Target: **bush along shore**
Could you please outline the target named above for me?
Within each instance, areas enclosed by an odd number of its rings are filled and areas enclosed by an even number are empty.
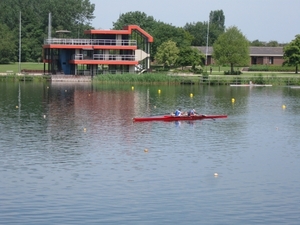
[[[275,86],[300,85],[300,76],[296,76],[293,74],[289,75],[273,74],[267,74],[267,75],[259,73],[259,74],[233,75],[215,75],[183,74],[185,75],[177,74],[178,75],[170,74],[155,74],[147,73],[149,74],[136,75],[138,74],[99,75],[93,77],[93,82],[118,83],[125,83],[166,84],[172,84],[209,85],[219,85],[242,84],[270,84]]]
[[[288,74],[272,73],[266,74],[260,73],[256,74],[236,75],[210,75],[206,74],[202,75],[196,74],[184,74],[150,73],[143,74],[113,74],[97,75],[92,77],[92,82],[99,83],[116,83],[139,84],[165,84],[178,85],[182,84],[191,85],[219,85],[242,84],[247,84],[251,83],[256,84],[270,84],[276,86],[300,86],[300,76],[293,74]],[[36,81],[38,82],[51,81],[51,75],[23,75],[9,74],[0,76],[0,81]]]

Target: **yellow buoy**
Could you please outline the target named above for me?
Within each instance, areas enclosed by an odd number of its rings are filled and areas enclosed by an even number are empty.
[[[158,91],[159,95],[161,92],[160,88]]]
[[[131,89],[134,90],[134,86],[132,86]]]
[[[16,108],[19,108],[17,105]]]
[[[284,105],[282,105],[282,108],[285,109],[287,107]]]
[[[192,98],[193,97],[193,93],[190,93],[190,97]]]
[[[233,98],[231,100],[233,104],[235,101],[235,99]]]

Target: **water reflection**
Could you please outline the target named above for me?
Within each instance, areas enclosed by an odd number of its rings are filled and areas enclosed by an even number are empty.
[[[207,224],[292,224],[299,220],[299,204],[300,198],[296,191],[300,185],[297,174],[290,171],[299,171],[300,147],[299,137],[300,128],[298,111],[299,105],[299,93],[284,87],[260,88],[235,88],[220,86],[163,86],[147,85],[135,86],[133,90],[131,85],[81,84],[51,83],[0,83],[0,174],[4,182],[0,182],[0,194],[0,224],[53,224],[57,223],[70,224],[97,224],[102,223],[127,224],[162,223],[197,224],[203,220]],[[171,112],[179,106],[185,109],[195,108],[201,114],[228,114],[228,119],[190,121],[133,123],[132,118],[136,116],[158,115]],[[232,104],[232,97],[237,100]],[[217,172],[219,177],[213,176]],[[287,106],[284,110],[282,104]]]

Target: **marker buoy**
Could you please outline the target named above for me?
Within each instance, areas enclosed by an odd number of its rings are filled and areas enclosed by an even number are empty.
[[[82,129],[85,131],[83,132],[86,132],[86,128]]]
[[[158,91],[159,95],[161,92],[160,88]]]
[[[233,98],[231,100],[233,104],[235,101],[235,99]]]
[[[217,177],[218,175],[218,173],[214,173],[214,176]]]
[[[190,97],[192,98],[193,97],[193,93],[190,93]]]
[[[284,105],[282,105],[282,108],[285,109],[287,107]]]
[[[134,90],[134,86],[132,86],[131,89]]]
[[[148,152],[148,149],[144,149],[144,152]]]

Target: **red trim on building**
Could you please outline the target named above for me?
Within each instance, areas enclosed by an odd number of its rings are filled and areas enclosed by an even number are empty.
[[[137,48],[137,46],[121,46],[103,45],[71,45],[55,44],[52,44],[48,45],[44,45],[43,48],[46,49],[82,49],[95,49],[112,50],[136,50]]]
[[[109,60],[69,60],[69,63],[72,64],[81,64],[98,65],[98,64],[105,65],[138,65],[138,61],[125,61]]]
[[[88,30],[83,32],[86,34],[113,34],[117,35],[128,34],[126,35],[132,34],[132,30],[136,30],[140,32],[142,34],[148,38],[148,42],[153,42],[153,37],[148,33],[139,27],[140,26],[134,25],[128,25],[123,28],[123,30]]]

